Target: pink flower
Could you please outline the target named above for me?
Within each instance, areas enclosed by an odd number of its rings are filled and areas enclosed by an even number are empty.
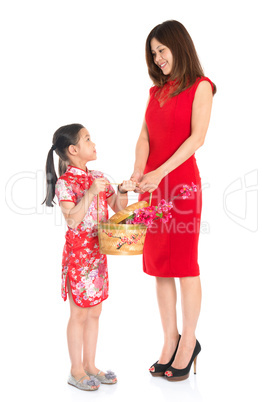
[[[162,219],[161,217],[161,221],[164,223],[167,223],[168,222],[171,217],[172,219],[172,215],[170,214],[165,215]]]
[[[99,275],[103,275],[103,276],[105,275],[106,267],[104,263],[100,263],[98,269],[98,273]]]
[[[190,195],[190,188],[186,185],[184,185],[182,189],[180,191],[182,195],[182,198],[185,199],[189,197]]]
[[[131,225],[131,223],[136,224],[143,224],[150,228],[153,224],[153,221],[156,219],[163,218],[166,223],[171,216],[172,215],[168,214],[168,213],[171,208],[173,208],[173,206],[172,202],[167,203],[163,198],[158,205],[159,206],[151,206],[140,209],[135,210],[133,215],[134,217],[128,221]]]
[[[197,187],[192,181],[191,185],[192,183],[192,188],[194,192],[197,192]]]
[[[97,277],[94,281],[94,284],[95,288],[101,289],[103,285],[103,279],[101,277]]]
[[[172,218],[172,214],[169,212],[173,207],[172,201],[166,202],[163,198],[157,206],[151,206],[135,210],[134,212],[126,222],[129,224],[140,224],[145,225],[150,228],[153,224],[154,220],[159,219],[164,223],[166,223]],[[197,192],[197,187],[192,181],[192,188],[185,184],[178,195],[173,198],[173,199],[182,197],[181,198],[185,199],[191,196],[191,191]],[[122,241],[126,241],[123,237]]]

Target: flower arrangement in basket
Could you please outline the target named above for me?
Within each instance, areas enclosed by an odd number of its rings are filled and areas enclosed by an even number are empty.
[[[197,192],[197,187],[192,182],[192,187],[185,185],[183,187],[178,195],[168,202],[163,200],[156,206],[151,206],[151,202],[152,194],[150,194],[149,206],[146,201],[138,202],[129,206],[113,215],[107,222],[99,223],[98,219],[98,234],[100,250],[100,254],[123,255],[135,255],[142,254],[147,228],[151,228],[155,220],[159,219],[166,224],[172,216],[170,211],[173,207],[172,200],[176,198],[180,198],[187,199],[190,195],[191,191]]]

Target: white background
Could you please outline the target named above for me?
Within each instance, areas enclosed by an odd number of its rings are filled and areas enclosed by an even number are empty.
[[[261,203],[260,138],[262,134],[262,54],[261,50],[262,26],[260,1],[134,1],[13,1],[1,1],[0,17],[1,51],[1,216],[2,220],[1,297],[1,392],[6,394],[5,401],[25,400],[30,401],[62,400],[67,401],[98,400],[121,401],[137,398],[160,401],[172,398],[183,401],[229,401],[240,397],[260,401],[262,361],[262,226],[258,207]],[[66,339],[66,327],[70,308],[60,297],[61,260],[65,229],[59,208],[48,208],[41,206],[45,193],[44,167],[54,131],[62,125],[77,122],[86,126],[97,146],[98,159],[89,166],[101,170],[112,180],[119,181],[129,178],[133,170],[135,144],[140,131],[151,81],[148,77],[144,54],[145,40],[152,27],[168,19],[176,19],[185,25],[193,39],[206,75],[217,85],[210,126],[204,146],[196,154],[203,185],[203,232],[200,237],[199,260],[203,290],[203,306],[196,334],[203,348],[198,360],[197,375],[181,383],[168,383],[164,378],[151,378],[147,368],[158,359],[162,345],[162,332],[155,292],[155,279],[142,273],[142,256],[126,257],[109,256],[110,296],[103,306],[97,354],[97,366],[103,370],[112,369],[118,374],[119,383],[113,387],[101,386],[99,391],[87,394],[67,385],[66,381],[70,368]],[[138,199],[133,194],[130,203]],[[181,331],[181,317],[179,313],[179,327]]]

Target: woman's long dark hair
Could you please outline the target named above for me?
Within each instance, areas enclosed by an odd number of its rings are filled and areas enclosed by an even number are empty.
[[[180,22],[173,20],[168,20],[156,26],[149,34],[146,41],[146,60],[149,75],[155,85],[161,87],[169,80],[178,80],[179,84],[176,90],[172,95],[176,95],[187,88],[191,87],[195,82],[198,77],[205,76],[193,42],[187,30]],[[170,75],[164,75],[158,66],[154,62],[151,47],[151,41],[154,37],[156,39],[161,43],[169,48],[173,56],[173,65]],[[216,87],[214,83],[213,95],[216,93]]]
[[[60,127],[54,134],[53,137],[52,146],[48,153],[46,164],[46,184],[47,192],[46,197],[42,204],[46,203],[47,206],[53,207],[54,201],[53,201],[55,194],[55,186],[58,179],[55,171],[53,153],[55,149],[55,151],[59,157],[59,176],[63,175],[67,169],[68,161],[67,149],[71,145],[76,145],[79,140],[79,132],[84,126],[80,124],[71,124]]]

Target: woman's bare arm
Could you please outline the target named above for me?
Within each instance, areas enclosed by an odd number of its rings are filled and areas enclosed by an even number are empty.
[[[138,182],[142,179],[144,170],[146,165],[150,150],[149,141],[149,137],[148,130],[146,122],[144,118],[140,134],[136,145],[135,154],[135,158],[134,171],[131,177],[131,180]],[[147,102],[146,110],[149,102],[150,97]]]

